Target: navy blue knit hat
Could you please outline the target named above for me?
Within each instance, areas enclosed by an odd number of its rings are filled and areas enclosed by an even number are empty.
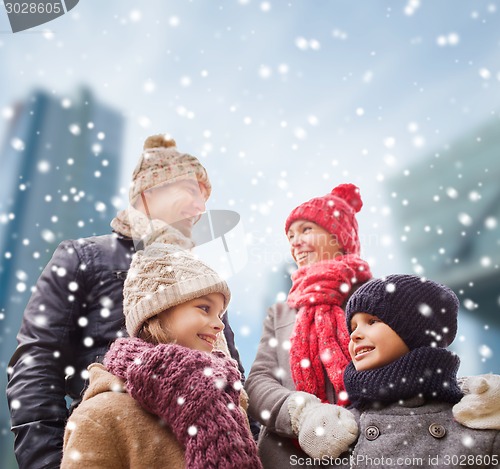
[[[391,275],[381,279],[373,279],[361,286],[351,297],[346,306],[346,318],[348,330],[352,332],[350,325],[353,315],[360,312],[376,316],[393,329],[401,338],[410,350],[420,347],[427,346],[447,347],[455,338],[457,330],[457,316],[459,304],[458,298],[450,288],[427,279],[413,275]]]

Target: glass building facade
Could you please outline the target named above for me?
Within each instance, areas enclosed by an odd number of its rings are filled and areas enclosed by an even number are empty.
[[[110,232],[109,222],[116,212],[112,203],[118,188],[123,128],[123,119],[120,113],[97,101],[88,89],[79,89],[72,98],[61,99],[43,91],[34,91],[24,102],[17,104],[1,148],[0,198],[0,386],[4,391],[7,383],[7,366],[17,344],[16,339],[23,313],[37,279],[59,242],[65,239],[72,239]],[[13,453],[13,437],[10,431],[10,421],[5,392],[1,393],[0,400],[0,452],[5,468],[17,467]]]
[[[407,259],[408,270],[450,286],[459,296],[462,307],[459,316],[459,333],[452,347],[462,359],[461,374],[474,374],[491,372],[500,373],[500,270],[500,134],[498,121],[477,129],[419,162],[403,174],[388,181],[388,187],[393,203],[393,213]]]

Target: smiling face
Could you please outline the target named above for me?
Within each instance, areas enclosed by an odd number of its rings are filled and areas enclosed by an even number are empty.
[[[142,193],[144,198],[139,198],[137,207],[146,213],[144,202],[145,199],[151,219],[159,219],[181,231],[185,236],[190,237],[193,225],[197,222],[200,216],[205,210],[205,204],[207,193],[205,187],[194,178],[180,180],[169,184],[164,184],[150,189]]]
[[[320,261],[333,259],[338,256],[343,254],[343,249],[334,236],[325,229],[311,221],[305,220],[298,220],[291,224],[287,234],[291,250],[291,254],[296,263],[299,268],[304,266],[313,264]]]
[[[173,307],[159,314],[160,325],[177,344],[195,350],[207,352],[211,352],[218,335],[225,328],[221,318],[224,311],[224,296],[220,293],[212,293],[207,295],[184,303]]]
[[[408,347],[395,331],[377,317],[366,313],[361,312],[356,314],[352,317],[350,326],[352,331],[350,337],[349,352],[354,365],[357,371],[365,371],[384,366],[394,361],[410,351]]]

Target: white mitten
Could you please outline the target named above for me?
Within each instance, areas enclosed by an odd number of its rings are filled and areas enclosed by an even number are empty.
[[[295,392],[288,400],[288,409],[290,414],[293,432],[298,436],[299,443],[303,451],[313,458],[332,457],[337,457],[348,449],[351,444],[358,438],[358,426],[352,413],[340,406],[322,403],[316,396],[303,392]]]
[[[465,394],[461,401],[453,407],[453,416],[459,423],[467,427],[477,429],[493,429],[500,430],[500,375],[486,374],[482,375],[462,378],[458,381],[462,391]]]

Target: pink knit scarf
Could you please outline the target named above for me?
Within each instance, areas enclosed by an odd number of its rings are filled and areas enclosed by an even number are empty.
[[[324,369],[336,392],[339,405],[344,405],[348,402],[340,393],[345,390],[343,380],[343,372],[350,360],[348,351],[349,335],[346,325],[345,315],[342,306],[350,295],[351,288],[356,284],[362,284],[372,277],[368,264],[356,255],[349,254],[332,260],[317,263],[298,269],[292,276],[293,285],[289,293],[287,302],[290,307],[298,309],[293,333],[291,339],[290,361],[292,376],[297,390],[313,394],[327,403]]]
[[[170,344],[153,345],[136,338],[116,339],[103,360],[108,371],[125,381],[126,391],[145,409],[163,419],[172,430],[180,444],[185,448],[185,457],[186,467],[192,469],[244,468],[251,469],[263,467],[258,457],[256,445],[252,437],[245,417],[239,406],[240,402],[241,376],[234,361],[218,352],[211,354],[193,350],[178,345]]]

